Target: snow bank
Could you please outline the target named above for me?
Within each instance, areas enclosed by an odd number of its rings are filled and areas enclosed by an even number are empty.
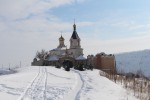
[[[88,71],[80,71],[72,69],[70,70],[72,71],[65,71],[63,68],[59,69],[49,66],[40,66],[42,67],[36,66],[29,66],[31,67],[21,68],[17,69],[17,73],[13,74],[5,75],[1,75],[0,78],[0,98],[3,100],[16,100],[20,99],[23,100],[27,100],[27,98],[25,97],[28,97],[28,100],[30,100],[29,98],[32,98],[32,100],[111,100],[109,99],[116,100],[128,100],[137,100],[137,99],[130,95],[125,89],[111,81],[106,78],[99,75],[99,70],[95,70],[91,71],[87,70]],[[27,91],[30,90],[29,92]]]
[[[137,99],[133,96],[129,94],[128,93],[124,88],[119,85],[116,84],[108,79],[104,77],[99,75],[99,70],[95,70],[95,69],[92,71],[82,71],[84,72],[78,71],[78,72],[82,78],[83,82],[83,84],[79,95],[77,99],[78,100],[139,100]]]

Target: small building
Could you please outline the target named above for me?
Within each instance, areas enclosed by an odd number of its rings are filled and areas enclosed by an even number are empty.
[[[75,59],[76,61],[76,65],[81,65],[79,64],[87,65],[87,59],[82,55],[81,55]]]
[[[95,55],[96,56],[90,55],[88,55],[87,59],[88,63],[94,67],[94,68],[102,70],[109,73],[115,73],[116,71],[115,56],[111,54],[108,54],[110,55],[103,53],[105,52],[102,52]]]
[[[48,60],[47,62],[49,63],[47,65],[57,66],[57,65],[59,62],[59,58],[57,56],[53,55],[53,56],[48,57],[47,61]]]
[[[44,60],[40,59],[39,60],[36,58],[34,58],[32,63],[30,64],[33,66],[43,66],[44,62]]]

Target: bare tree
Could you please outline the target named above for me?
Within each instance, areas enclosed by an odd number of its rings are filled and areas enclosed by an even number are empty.
[[[148,100],[150,100],[150,83],[148,86]]]
[[[43,49],[41,51],[37,51],[36,56],[36,58],[40,59],[40,60],[45,58],[45,56],[49,53]]]
[[[137,78],[143,78],[144,76],[143,72],[140,68],[139,71],[138,69],[136,74]]]

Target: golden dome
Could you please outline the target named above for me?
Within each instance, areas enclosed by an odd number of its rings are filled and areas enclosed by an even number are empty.
[[[61,34],[61,38],[60,36],[59,40],[63,41],[64,39]]]

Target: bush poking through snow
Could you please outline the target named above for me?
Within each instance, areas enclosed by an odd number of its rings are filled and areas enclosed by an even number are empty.
[[[103,76],[104,76],[113,81],[116,83],[120,83],[125,88],[129,91],[132,91],[133,95],[141,100],[150,100],[150,79],[144,76],[141,71],[136,71],[139,73],[135,74],[131,73],[128,73],[124,74],[126,73],[121,74],[117,75],[119,74],[111,73],[110,74],[103,72],[102,74],[100,71],[100,75]]]

